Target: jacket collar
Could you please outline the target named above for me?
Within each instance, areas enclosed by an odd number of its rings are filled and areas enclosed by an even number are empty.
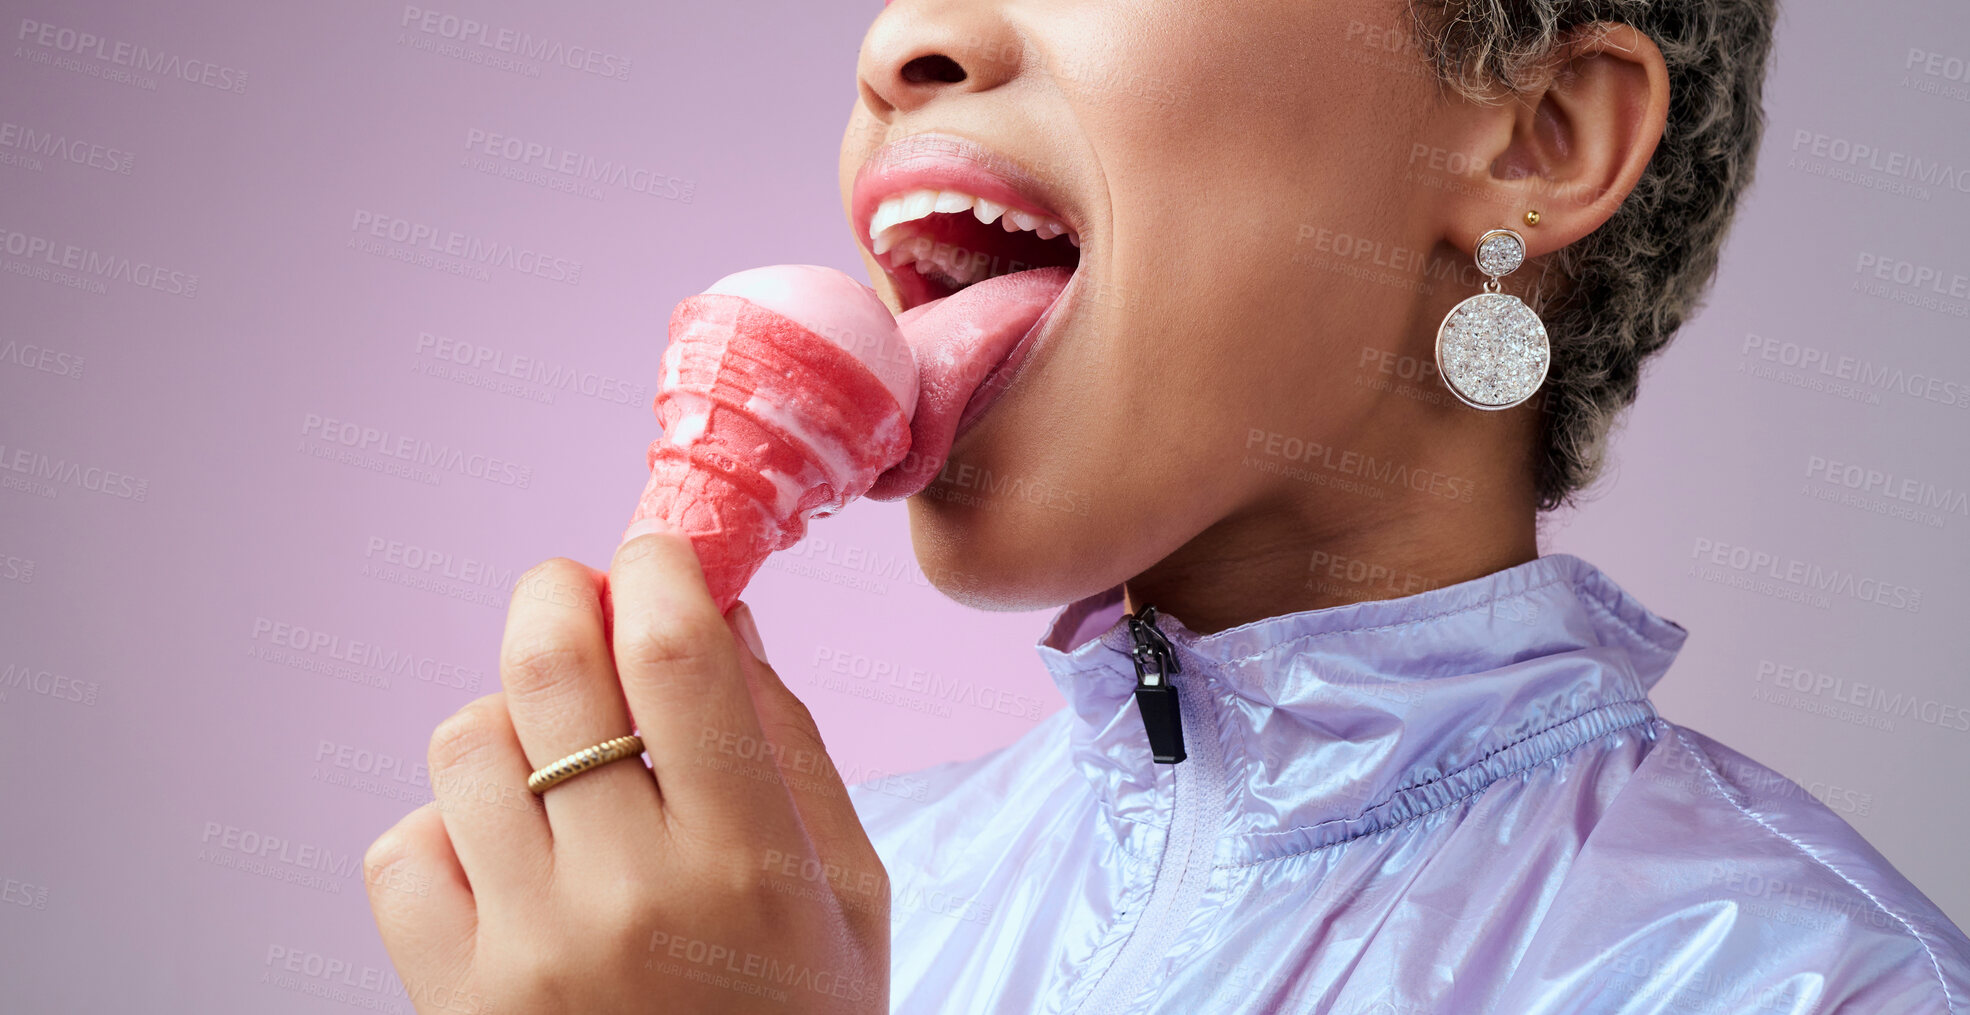
[[[1653,614],[1592,565],[1570,554],[1551,554],[1486,576],[1409,596],[1278,615],[1201,637],[1159,608],[1158,627],[1176,650],[1181,669],[1173,677],[1187,717],[1204,708],[1184,730],[1189,760],[1222,774],[1226,793],[1219,856],[1237,864],[1316,848],[1396,824],[1617,728],[1646,726],[1655,714],[1646,697],[1687,638],[1683,627]],[[1173,766],[1153,764],[1133,694],[1135,682],[1119,585],[1059,609],[1036,648],[1072,711],[1072,759],[1092,785],[1125,848],[1149,856],[1170,820]]]

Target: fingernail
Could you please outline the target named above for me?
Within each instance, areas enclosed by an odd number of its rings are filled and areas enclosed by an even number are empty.
[[[660,517],[650,516],[632,522],[626,529],[621,538],[620,543],[626,543],[640,536],[655,533],[676,533],[676,528]]]
[[[731,612],[733,621],[742,639],[759,662],[766,663],[767,657],[755,621],[748,605],[741,601],[736,604]]]

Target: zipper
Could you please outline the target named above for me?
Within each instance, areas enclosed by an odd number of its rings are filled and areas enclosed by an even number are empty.
[[[1180,671],[1180,665],[1171,644],[1155,624],[1156,609],[1146,605],[1141,611],[1126,618],[1132,646],[1130,652],[1137,680],[1135,695],[1154,762],[1174,765],[1185,760],[1180,702],[1177,690],[1169,681],[1169,675]]]
[[[1169,824],[1160,857],[1151,876],[1150,893],[1138,912],[1118,953],[1074,1010],[1077,1015],[1134,1015],[1145,992],[1154,997],[1160,993],[1158,972],[1209,888],[1227,780],[1217,746],[1218,725],[1207,695],[1195,693],[1182,700],[1168,677],[1181,670],[1174,647],[1156,626],[1156,610],[1146,605],[1137,615],[1127,616],[1131,656],[1137,676],[1136,695],[1155,762],[1173,765]],[[1186,765],[1182,730],[1187,721],[1198,741],[1200,754]]]

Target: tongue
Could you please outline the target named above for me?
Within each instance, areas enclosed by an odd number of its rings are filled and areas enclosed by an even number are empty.
[[[885,502],[912,496],[930,484],[948,457],[963,411],[990,373],[1030,330],[1067,285],[1073,270],[1063,267],[1049,267],[1013,273],[979,282],[949,296],[920,305],[898,316],[897,323],[916,360],[920,376],[918,397],[911,425],[912,448],[903,461],[880,475],[866,497]]]

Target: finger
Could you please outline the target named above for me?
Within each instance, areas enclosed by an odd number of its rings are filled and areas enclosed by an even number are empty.
[[[767,852],[761,858],[762,868],[770,873],[796,876],[807,886],[820,882],[833,888],[833,896],[844,912],[860,918],[852,922],[886,941],[890,922],[890,889],[885,868],[856,813],[846,787],[826,748],[809,709],[780,679],[765,658],[751,609],[741,601],[726,616],[737,638],[752,649],[741,652],[741,663],[766,737],[775,744],[774,754],[806,835],[804,845],[813,852],[814,867],[804,862],[807,858]]]
[[[773,841],[791,841],[799,825],[772,761],[739,664],[740,647],[708,592],[693,546],[682,534],[663,532],[635,536],[617,548],[608,579],[614,610],[614,649],[618,672],[631,712],[640,728],[662,792],[666,819],[673,823],[712,826],[743,836],[774,835]]]
[[[433,801],[415,809],[371,844],[363,859],[365,886],[379,933],[402,978],[409,982],[455,982],[451,974],[470,966],[478,919],[473,894],[447,833],[441,814]]]
[[[602,591],[607,575],[570,559],[556,558],[534,567],[515,586],[501,649],[500,672],[508,710],[531,772],[576,752],[632,732],[632,724],[604,631]],[[542,793],[556,850],[644,850],[660,818],[657,785],[640,757],[628,757],[576,774]]]
[[[856,812],[844,781],[827,750],[810,710],[784,683],[762,655],[749,650],[741,652],[741,663],[765,737],[776,746],[773,754],[813,847],[823,862],[835,865],[848,879],[849,886],[869,884],[869,876],[881,873],[881,863]],[[756,620],[747,604],[740,600],[727,615],[728,624],[743,645],[758,641]]]
[[[428,764],[433,793],[455,853],[475,894],[483,899],[527,899],[546,882],[552,868],[552,841],[544,809],[525,784],[530,771],[514,731],[501,691],[473,700],[439,725],[431,739]]]

